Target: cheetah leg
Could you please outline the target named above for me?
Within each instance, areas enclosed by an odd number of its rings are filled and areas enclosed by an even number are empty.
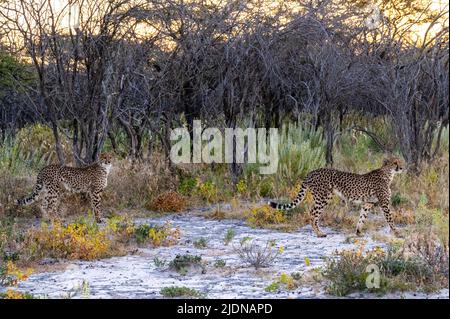
[[[52,190],[48,192],[46,197],[47,205],[47,211],[49,214],[49,218],[52,219],[58,219],[57,212],[59,196],[58,192],[53,190],[52,192]]]
[[[389,202],[387,201],[383,201],[380,205],[383,212],[386,220],[392,232],[393,232],[395,236],[400,237],[402,237],[401,236],[400,232],[396,229],[395,224],[394,225],[392,214],[389,207]]]
[[[93,192],[91,195],[91,203],[94,215],[97,222],[101,222],[100,209],[101,193],[99,192]]]
[[[49,212],[49,208],[48,195],[47,193],[41,198],[43,198],[41,202],[40,209],[42,214],[42,218],[48,220],[50,219]]]
[[[373,205],[372,203],[366,203],[362,206],[356,230],[356,235],[361,236],[362,234],[361,232],[368,214],[371,209],[372,209]]]
[[[318,237],[326,237],[326,234],[320,230],[319,223],[320,217],[323,212],[325,206],[326,206],[327,202],[331,197],[332,194],[328,194],[327,196],[322,198],[321,196],[314,196],[314,192],[313,194],[315,203],[313,208],[310,213],[311,219],[311,225],[313,229],[317,236]]]

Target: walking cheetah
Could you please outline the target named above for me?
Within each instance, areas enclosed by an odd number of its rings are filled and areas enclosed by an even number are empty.
[[[40,197],[42,198],[41,209],[45,217],[55,217],[56,212],[60,198],[64,190],[70,191],[76,193],[85,193],[89,196],[95,217],[98,222],[101,220],[100,215],[100,204],[101,194],[107,185],[107,178],[112,166],[110,154],[105,153],[99,155],[99,161],[93,164],[81,168],[56,165],[49,165],[45,167],[39,172],[35,186],[31,195],[17,201],[18,205],[28,205],[36,201]]]
[[[290,204],[278,204],[274,202],[268,202],[271,207],[282,210],[288,210],[298,206],[303,199],[308,188],[311,192],[314,200],[314,205],[310,213],[312,227],[318,237],[324,237],[327,235],[321,231],[319,227],[319,220],[324,208],[332,196],[333,192],[343,199],[347,199],[352,202],[363,203],[356,229],[356,234],[360,237],[365,220],[370,209],[376,204],[380,205],[389,226],[392,232],[397,236],[400,236],[394,225],[392,215],[389,207],[390,203],[391,193],[390,186],[393,179],[394,175],[403,171],[403,165],[400,159],[396,158],[390,158],[384,160],[382,167],[365,174],[358,174],[340,171],[328,168],[323,168],[312,171],[306,177],[296,198]]]

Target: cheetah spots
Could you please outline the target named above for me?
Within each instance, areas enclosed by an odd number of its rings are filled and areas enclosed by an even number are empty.
[[[100,210],[101,194],[107,184],[107,179],[111,166],[110,157],[103,160],[102,164],[96,163],[86,167],[80,168],[56,165],[50,165],[45,167],[39,172],[36,185],[32,194],[27,198],[18,201],[18,203],[29,204],[36,200],[39,194],[43,193],[41,207],[44,216],[55,218],[57,213],[59,201],[62,193],[65,190],[77,193],[86,192],[91,199],[91,205],[97,220],[100,221]]]
[[[297,206],[303,199],[307,187],[313,195],[314,205],[310,213],[312,219],[311,223],[315,232],[318,237],[323,237],[324,233],[320,230],[319,225],[320,216],[334,193],[346,202],[349,201],[355,203],[365,203],[361,212],[357,227],[357,234],[360,235],[369,211],[373,207],[374,203],[379,203],[382,208],[387,222],[392,230],[396,231],[395,227],[389,207],[390,197],[390,184],[393,176],[390,171],[382,167],[365,174],[358,174],[340,171],[328,168],[323,168],[313,171],[308,174],[296,199],[287,205],[277,204],[273,202],[268,203],[273,207],[279,209],[290,209]]]

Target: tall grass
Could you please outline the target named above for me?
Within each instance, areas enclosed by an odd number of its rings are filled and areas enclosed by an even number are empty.
[[[0,171],[6,170],[11,174],[15,176],[22,174],[27,174],[35,168],[43,166],[45,162],[45,154],[39,150],[35,150],[32,152],[28,152],[24,151],[21,143],[17,139],[7,138],[5,142],[0,147]]]
[[[299,122],[284,124],[281,129],[279,149],[279,161],[277,175],[283,180],[292,183],[304,178],[309,172],[325,165],[325,144],[323,139],[321,130],[316,130],[311,126]]]
[[[152,162],[134,162],[119,158],[115,160],[103,202],[107,207],[124,208],[130,207],[134,208],[147,207],[159,195],[168,191],[177,191],[187,196],[188,207],[194,202],[200,205],[220,201],[228,201],[235,197],[245,199],[263,197],[290,197],[307,174],[313,170],[325,166],[325,143],[321,129],[316,130],[305,121],[299,120],[292,123],[285,123],[280,129],[278,171],[271,175],[260,175],[259,170],[260,164],[243,164],[243,172],[236,185],[232,185],[227,164],[208,164],[185,165],[180,168],[178,176],[174,176],[164,164],[165,160],[157,150],[152,155]],[[41,167],[55,161],[52,134],[46,126],[34,125],[19,131],[15,139],[9,138],[0,147],[0,205],[4,206],[14,198],[24,195],[32,186],[34,177]],[[417,204],[421,196],[426,196],[428,200],[427,206],[431,209],[437,209],[444,213],[448,213],[448,177],[448,126],[442,131],[441,142],[442,151],[434,163],[424,165],[422,173],[418,176],[403,174],[394,179],[393,192],[396,202],[396,209],[417,210]],[[335,168],[348,171],[363,173],[379,167],[385,154],[378,149],[370,137],[363,133],[359,134],[344,130],[344,133],[338,136],[333,151]],[[389,136],[390,129],[385,122],[378,120],[367,124],[367,129],[375,132],[381,136]],[[70,152],[70,145],[63,141],[65,151]],[[119,143],[125,143],[123,135]]]
[[[286,123],[282,125],[279,138],[278,155],[278,167],[276,173],[271,175],[263,175],[259,174],[259,163],[245,165],[243,177],[247,184],[247,194],[251,196],[258,196],[267,197],[279,195],[299,182],[312,170],[325,166],[325,143],[321,129],[316,130],[310,125],[303,121],[299,120],[296,122]]]

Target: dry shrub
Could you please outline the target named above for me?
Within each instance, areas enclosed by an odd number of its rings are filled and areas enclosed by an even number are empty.
[[[393,189],[393,193],[398,192],[404,197],[405,203],[401,204],[401,207],[416,210],[416,205],[421,202],[423,197],[425,197],[427,202],[426,204],[428,208],[439,209],[448,214],[449,210],[449,187],[448,183],[449,169],[449,160],[448,155],[445,155],[428,164],[427,163],[423,164],[421,173],[417,176],[413,174],[404,173],[399,175],[394,178],[392,189]]]
[[[279,255],[284,252],[284,247],[280,246],[281,247],[275,247],[275,241],[271,240],[267,241],[264,246],[259,245],[253,240],[249,238],[245,238],[240,241],[240,246],[234,248],[235,253],[237,253],[240,258],[245,264],[249,264],[257,269],[271,266]]]
[[[17,206],[15,201],[19,198],[28,195],[31,191],[34,185],[35,181],[34,177],[14,176],[6,170],[0,170],[0,217],[2,214],[16,216],[36,216],[40,214],[39,208],[35,205],[31,206]]]
[[[199,196],[200,198],[209,203],[219,202],[222,198],[223,199],[216,184],[210,181],[203,182],[198,179],[197,181],[197,185],[195,190],[195,194]]]
[[[168,246],[175,245],[178,241],[182,232],[179,227],[172,228],[171,223],[167,222],[162,225],[156,225],[144,224],[136,225],[129,215],[114,215],[107,219],[107,233],[113,236],[114,242],[128,243],[132,240],[135,240],[139,245],[148,243],[155,247],[160,246]]]
[[[442,273],[433,268],[431,264],[426,261],[423,254],[414,254],[407,256],[393,246],[388,246],[387,250],[377,247],[371,250],[365,251],[365,241],[354,241],[357,246],[355,249],[349,249],[336,252],[335,256],[326,258],[323,273],[324,277],[328,282],[326,288],[328,292],[340,296],[344,296],[355,291],[368,291],[380,293],[384,293],[392,291],[401,291],[420,290],[426,292],[435,291],[449,285],[443,279]],[[371,288],[367,287],[366,281],[370,273],[368,266],[373,267],[375,264],[378,268],[380,277],[379,288]]]
[[[91,260],[110,256],[111,242],[107,236],[106,232],[98,229],[95,225],[91,225],[82,223],[73,223],[65,226],[58,222],[54,222],[50,226],[46,224],[42,224],[40,228],[33,228],[29,230],[26,238],[24,247],[29,251],[29,255],[31,259],[38,259],[46,257]]]
[[[176,192],[172,191],[168,191],[157,196],[151,203],[149,208],[157,211],[164,212],[178,212],[184,210],[186,207],[186,201],[184,197]]]
[[[442,274],[448,279],[449,273],[449,247],[448,242],[442,241],[439,239],[437,235],[430,231],[427,232],[411,234],[405,241],[401,250],[402,255],[406,258],[417,258],[417,257],[426,262],[427,265],[431,267],[435,273]]]
[[[91,210],[92,208],[90,200],[87,194],[83,193],[75,193],[65,192],[61,198],[58,208],[58,216],[62,217],[65,216],[72,216],[85,215],[87,211]]]
[[[330,227],[334,229],[343,230],[353,232],[355,231],[357,222],[359,218],[359,210],[357,213],[353,213],[349,208],[341,205],[340,205],[335,208],[330,207],[324,211],[320,218],[320,223],[321,225]],[[369,227],[370,220],[366,220],[365,228]]]
[[[106,219],[107,225],[107,231],[113,235],[114,239],[118,242],[127,243],[134,237],[136,229],[134,222],[129,215],[125,214],[126,215],[115,215],[115,214]]]
[[[216,220],[221,220],[225,219],[226,215],[226,213],[219,208],[217,208],[211,213],[205,216],[208,218]]]
[[[31,268],[24,270],[19,269],[12,261],[7,261],[4,266],[0,261],[0,285],[7,286],[12,286],[15,288],[8,288],[4,293],[0,293],[0,299],[32,299],[33,297],[30,293],[17,291],[16,288],[18,286],[19,282],[27,280],[33,271]]]
[[[267,205],[262,205],[264,206],[255,207],[244,213],[247,218],[247,223],[252,226],[257,227],[263,227],[272,224],[279,224],[283,223],[287,220],[284,215],[281,211],[274,209]]]
[[[403,224],[407,225],[416,223],[415,222],[415,214],[413,210],[401,208],[400,209],[393,211],[393,219],[395,224]]]
[[[294,224],[300,227],[310,224],[310,222],[311,218],[309,213],[308,212],[305,212],[301,213],[293,214],[291,218],[290,219],[290,223],[291,221],[293,225]]]
[[[159,193],[161,189],[169,189],[175,187],[176,180],[165,165],[163,157],[155,155],[152,159],[152,163],[140,162],[133,162],[129,160],[114,161],[112,170],[108,180],[108,188],[105,190],[104,199],[105,206],[117,208],[134,207],[143,207],[147,205],[155,195]]]
[[[171,246],[177,244],[179,239],[181,235],[181,231],[179,227],[173,228],[170,222],[166,222],[165,224],[161,225],[156,225],[142,224],[136,227],[134,233],[136,240],[138,244],[150,243],[153,247],[166,246]]]

